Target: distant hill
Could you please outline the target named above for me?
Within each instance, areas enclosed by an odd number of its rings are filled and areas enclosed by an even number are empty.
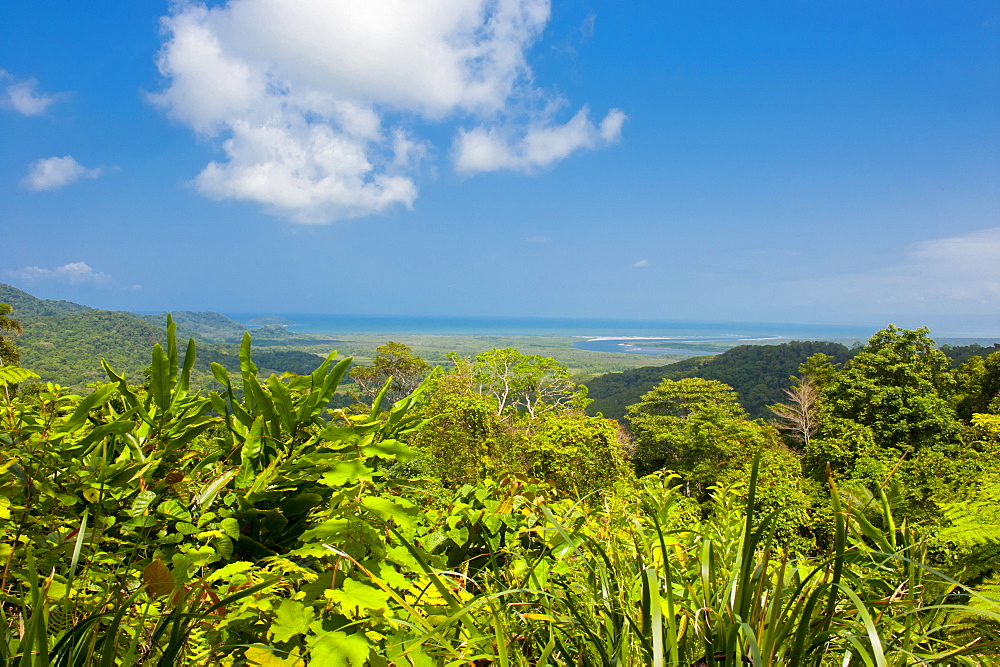
[[[842,363],[851,357],[851,351],[845,346],[838,343],[811,341],[793,341],[777,345],[740,345],[718,355],[689,359],[665,366],[647,367],[599,376],[586,383],[590,398],[595,400],[586,408],[589,414],[601,413],[606,417],[623,419],[627,406],[638,403],[643,395],[665,379],[676,380],[689,377],[696,377],[720,381],[730,385],[738,392],[741,404],[753,418],[765,418],[770,416],[767,406],[785,399],[783,390],[789,386],[789,377],[797,373],[798,366],[814,353],[823,352],[834,358],[835,363]]]
[[[27,318],[85,312],[93,309],[73,302],[58,300],[43,300],[8,284],[0,283],[0,303],[10,304],[16,312],[15,318],[22,322]]]
[[[239,341],[246,327],[219,313],[210,312],[175,311],[171,315],[178,328],[179,334],[199,340],[218,342],[228,341],[233,342]],[[143,320],[160,327],[166,327],[167,312],[150,315],[139,315]]]
[[[968,361],[975,356],[979,356],[984,358],[994,353],[1000,351],[1000,343],[994,343],[989,348],[976,343],[968,345],[943,345],[939,348],[952,360],[952,367],[956,368],[960,365]]]
[[[21,365],[38,373],[44,381],[51,381],[78,389],[89,383],[107,379],[99,361],[104,357],[115,370],[132,378],[141,378],[142,371],[149,363],[151,350],[154,344],[165,340],[165,329],[145,322],[132,313],[91,309],[71,302],[42,300],[7,285],[0,285],[0,302],[11,304],[15,308],[11,316],[22,324],[24,331],[15,341],[21,351]]]
[[[22,324],[25,332],[15,340],[21,351],[21,365],[39,374],[43,381],[53,381],[80,391],[89,383],[107,380],[100,361],[104,357],[116,371],[138,384],[150,362],[153,344],[165,342],[166,314],[140,316],[129,312],[99,310],[66,301],[43,300],[9,285],[0,283],[0,303],[8,303],[15,309],[11,316]],[[239,340],[245,328],[218,313],[197,313],[183,311],[173,314],[181,343],[190,336],[198,342],[194,386],[211,386],[210,363],[214,361],[235,372],[239,368],[238,345],[218,340]],[[268,350],[256,348],[253,359],[263,374],[290,372],[300,374],[312,372],[322,360],[318,355],[295,350]],[[288,334],[284,327],[272,326],[254,330],[254,335],[273,344]]]

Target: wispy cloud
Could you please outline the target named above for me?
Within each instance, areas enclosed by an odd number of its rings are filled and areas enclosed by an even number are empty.
[[[4,272],[7,277],[28,282],[58,282],[73,285],[109,285],[113,282],[111,276],[105,273],[96,271],[85,262],[72,262],[59,267],[49,269],[36,266],[29,266]]]
[[[877,313],[886,308],[896,312],[910,311],[935,315],[979,313],[993,315],[1000,312],[1000,227],[979,230],[962,235],[919,242],[907,248],[900,260],[868,272],[839,275],[807,280],[789,281],[783,285],[784,298],[792,302],[825,303],[834,304],[849,303],[858,308]]]
[[[637,268],[644,268],[649,266],[650,264],[648,259],[641,259],[631,264],[632,267]]]
[[[536,236],[530,236],[525,238],[524,240],[529,243],[541,244],[545,244],[550,242],[549,237],[541,235]]]
[[[581,41],[585,42],[589,40],[593,37],[595,30],[596,14],[593,12],[589,12],[580,25],[579,30]]]
[[[425,0],[416,4],[383,0],[344,0],[334,3],[317,0],[234,0],[211,7],[198,3],[176,3],[174,13],[163,19],[165,40],[157,63],[169,86],[150,97],[171,116],[203,136],[220,139],[225,158],[209,163],[195,179],[196,188],[209,197],[257,202],[271,212],[301,223],[319,223],[377,213],[399,205],[411,207],[419,194],[415,180],[429,143],[414,133],[414,125],[465,122],[470,129],[458,132],[453,151],[456,168],[466,174],[503,169],[526,171],[554,164],[578,150],[598,148],[617,140],[625,114],[611,110],[599,124],[592,123],[585,107],[564,122],[566,101],[534,85],[526,52],[541,35],[550,15],[549,0],[468,0]]]
[[[22,181],[26,188],[35,191],[51,190],[60,188],[82,179],[92,179],[97,178],[103,173],[100,168],[87,168],[81,165],[71,156],[53,157],[36,160],[29,165],[28,173]]]
[[[583,107],[568,123],[552,125],[540,124],[525,128],[491,127],[480,126],[469,131],[461,131],[455,143],[456,165],[459,172],[470,173],[493,171],[504,169],[525,172],[549,166],[564,159],[580,149],[592,149],[612,144],[620,139],[622,126],[627,117],[618,109],[612,109],[597,126],[589,119],[589,108]]]
[[[17,81],[14,76],[5,70],[0,69],[0,81],[16,81],[5,86],[0,94],[0,106],[10,109],[27,116],[34,116],[43,114],[49,106],[65,96],[65,93],[46,93],[39,90],[39,82],[33,78]]]

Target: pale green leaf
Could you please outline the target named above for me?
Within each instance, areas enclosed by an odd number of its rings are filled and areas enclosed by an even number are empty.
[[[316,623],[313,628],[318,634],[308,636],[307,643],[312,664],[321,665],[325,667],[362,667],[365,663],[371,650],[369,643],[362,635],[356,634],[350,635],[337,631],[323,631],[319,623]]]
[[[295,600],[285,599],[281,603],[277,610],[275,619],[271,626],[272,639],[277,642],[284,642],[289,640],[295,635],[307,632],[312,618],[312,609]]]

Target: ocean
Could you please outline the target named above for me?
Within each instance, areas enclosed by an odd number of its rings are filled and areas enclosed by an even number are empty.
[[[640,354],[700,354],[693,350],[641,346],[643,341],[626,339],[656,339],[659,344],[671,340],[687,343],[706,342],[776,342],[791,340],[866,340],[875,330],[869,327],[820,324],[711,322],[632,319],[493,317],[383,316],[298,314],[277,314],[293,323],[287,326],[290,332],[334,335],[357,334],[403,334],[544,336],[555,335],[582,338],[573,346],[582,349]],[[241,324],[258,317],[261,313],[224,313]]]

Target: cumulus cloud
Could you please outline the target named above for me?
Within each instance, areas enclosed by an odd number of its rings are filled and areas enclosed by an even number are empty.
[[[621,128],[626,118],[624,113],[617,109],[611,110],[598,126],[589,119],[589,109],[585,106],[567,123],[560,125],[540,124],[528,127],[521,136],[510,137],[510,128],[491,128],[479,127],[469,131],[461,131],[456,141],[456,167],[460,172],[471,173],[505,169],[528,172],[540,167],[546,167],[564,159],[574,152],[584,148],[592,149],[615,142],[620,138]]]
[[[650,264],[648,259],[641,259],[631,264],[632,267],[637,268],[644,268],[649,266]]]
[[[93,179],[101,176],[102,170],[98,168],[90,169],[80,165],[71,155],[62,157],[53,157],[36,160],[29,165],[28,175],[21,182],[29,189],[35,191],[50,190],[60,188],[81,179]]]
[[[318,223],[375,213],[396,205],[411,206],[417,197],[414,173],[428,152],[428,143],[412,133],[413,126],[473,118],[474,129],[459,135],[455,157],[459,169],[467,173],[503,168],[522,170],[551,164],[582,148],[595,148],[617,139],[625,115],[614,111],[599,125],[592,124],[585,109],[561,126],[555,116],[559,104],[534,86],[524,52],[541,34],[550,16],[549,0],[343,0],[232,0],[213,7],[182,1],[163,21],[165,40],[157,61],[168,87],[150,98],[171,116],[203,137],[220,141],[225,158],[209,163],[194,181],[197,188],[207,196],[260,203],[272,212],[299,222]],[[491,148],[473,151],[476,137],[489,136]]]
[[[46,111],[48,107],[64,95],[44,93],[39,90],[39,83],[36,79],[32,78],[6,85],[0,95],[0,106],[16,111],[27,116],[40,115]],[[0,69],[0,81],[7,81],[14,80],[14,76],[5,70]]]
[[[29,266],[5,272],[8,277],[30,282],[46,281],[66,283],[73,285],[92,284],[90,285],[111,284],[111,276],[105,273],[97,271],[84,262],[73,262],[62,266],[50,269],[33,266]]]
[[[1000,227],[979,230],[963,235],[919,242],[908,248],[899,261],[869,272],[790,282],[785,284],[787,294],[800,300],[835,303],[847,302],[876,313],[885,308],[897,310],[912,309],[928,314],[951,314],[975,312],[997,314],[1000,295]]]

